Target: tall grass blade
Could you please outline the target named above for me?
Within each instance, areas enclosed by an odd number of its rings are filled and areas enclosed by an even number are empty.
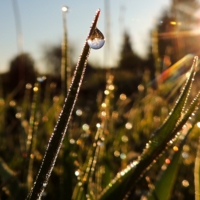
[[[27,200],[33,200],[40,199],[45,188],[47,184],[55,163],[63,141],[66,132],[69,124],[70,120],[79,92],[82,82],[83,79],[90,48],[87,43],[87,40],[86,42],[81,55],[75,70],[72,82],[66,98],[60,115],[56,125],[54,129],[54,131],[50,139],[39,171],[35,182],[33,187],[27,197]],[[96,14],[90,30],[89,35],[87,39],[92,35],[96,27],[97,22],[100,14],[100,10],[98,10]]]
[[[36,138],[36,134],[38,126],[38,123],[36,115],[38,110],[39,98],[39,94],[40,88],[39,83],[37,83],[34,85],[33,92],[34,92],[32,105],[31,108],[31,114],[29,122],[29,126],[27,140],[26,146],[27,154],[27,169],[24,170],[27,170],[26,179],[27,177],[27,186],[29,190],[31,189],[33,182],[33,170],[32,172],[33,165],[35,148]]]
[[[200,136],[199,139],[199,143],[196,157],[195,162],[194,176],[195,192],[195,200],[200,200]]]
[[[95,140],[95,141],[93,144],[91,156],[89,153],[89,159],[83,176],[76,186],[74,191],[75,191],[72,198],[73,200],[77,200],[78,197],[82,199],[83,198],[83,199],[88,196],[90,195],[92,198],[92,192],[89,188],[89,185],[92,180],[93,175],[95,170],[95,166],[97,162],[97,158],[100,150],[100,145],[103,132],[103,128],[99,127],[96,133]],[[84,197],[80,197],[83,195]]]
[[[144,173],[152,166],[153,160],[157,158],[163,151],[167,146],[168,142],[174,138],[177,133],[173,131],[177,126],[185,111],[185,108],[187,101],[189,95],[196,70],[198,62],[198,57],[195,57],[191,69],[190,75],[172,111],[167,118],[161,127],[155,131],[151,139],[146,145],[146,147],[141,155],[138,160],[133,162],[120,172],[117,175],[101,193],[100,200],[104,200],[113,199],[119,200],[124,198],[126,194],[132,190],[137,182]]]
[[[177,173],[180,166],[179,161],[180,163],[181,155],[182,151],[181,150],[187,138],[193,127],[188,121],[187,128],[188,128],[187,133],[182,140],[182,141],[179,142],[179,151],[174,155],[170,164],[167,168],[162,174],[160,178],[157,182],[155,186],[155,190],[151,192],[151,193],[148,198],[148,200],[156,200],[153,194],[153,192],[157,196],[159,200],[169,200],[171,196],[171,192],[173,188],[176,178]],[[200,91],[196,96],[193,101],[190,105],[188,109],[185,113],[183,118],[182,118],[177,126],[173,132],[175,133],[179,131],[180,131],[181,127],[185,124],[192,112],[194,114],[200,101]],[[193,121],[193,125],[196,121],[196,119],[194,123]]]
[[[11,196],[15,196],[18,191],[19,191],[20,187],[20,185],[17,179],[16,173],[9,168],[9,167],[1,157],[0,158],[0,171],[1,183],[1,187],[4,186],[9,192]]]
[[[112,98],[113,82],[113,76],[109,75],[107,80],[106,89],[108,91],[109,91],[104,100],[101,106],[99,113],[99,118],[101,119],[101,123],[98,124],[94,142],[91,151],[92,152],[88,154],[88,160],[83,177],[80,177],[80,180],[75,188],[74,193],[72,198],[73,200],[77,200],[77,198],[81,198],[82,199],[90,197],[91,200],[96,198],[93,197],[98,195],[97,194],[99,189],[100,190],[101,186],[98,181],[100,178],[98,169],[96,169],[97,160],[98,158],[98,162],[101,158],[100,157],[104,150],[104,139],[105,135],[104,132],[108,124],[109,115],[110,111],[110,102]],[[94,175],[97,175],[95,176],[96,184],[96,190],[94,195],[94,191],[88,188],[90,188]],[[83,195],[85,197],[80,197]]]
[[[173,156],[170,160],[171,160],[170,164],[168,165],[166,170],[160,173],[162,173],[158,181],[157,181],[155,185],[155,189],[152,191],[151,192],[148,198],[148,200],[158,200],[156,199],[163,200],[168,200],[171,198],[171,194],[175,183],[179,168],[180,168],[180,164],[182,152],[182,148],[185,143],[186,140],[188,135],[191,130],[191,128],[184,137],[184,138],[181,142],[178,147],[178,152],[173,152],[174,155]],[[156,195],[157,199],[155,197]]]
[[[61,69],[61,73],[62,89],[64,97],[66,97],[68,87],[67,83],[68,83],[67,77],[68,79],[67,67],[68,69],[68,49],[67,44],[68,46],[67,41],[67,33],[66,16],[66,12],[68,11],[62,11],[63,19],[63,35],[62,50],[62,54]]]

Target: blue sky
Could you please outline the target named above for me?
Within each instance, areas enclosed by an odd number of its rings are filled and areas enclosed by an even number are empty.
[[[97,9],[101,8],[101,13],[98,24],[98,28],[103,33],[105,33],[105,2],[102,0],[97,1],[81,0],[70,0],[66,1],[62,0],[54,0],[42,1],[36,0],[32,1],[18,0],[18,7],[19,5],[23,42],[23,51],[30,53],[35,61],[36,67],[40,72],[44,72],[48,70],[48,66],[45,66],[42,56],[44,49],[44,45],[49,45],[60,44],[62,39],[62,13],[61,9],[63,5],[69,6],[70,10],[67,15],[68,40],[74,51],[73,60],[77,61],[81,52],[91,24],[94,16]],[[118,60],[118,58],[122,41],[122,34],[125,28],[129,31],[134,51],[141,55],[145,56],[150,37],[150,31],[158,21],[162,11],[169,6],[171,0],[110,0],[110,25],[109,29],[110,35],[110,39],[101,50],[92,50],[89,58],[89,62],[93,63],[97,66],[114,65]],[[9,63],[12,58],[18,54],[16,30],[15,17],[13,10],[12,0],[0,0],[0,72],[6,72],[9,68]],[[111,47],[107,54],[110,60],[104,61],[105,50],[108,49],[108,43]]]

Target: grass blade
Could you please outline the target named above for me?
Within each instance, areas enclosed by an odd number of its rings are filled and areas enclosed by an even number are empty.
[[[199,143],[196,157],[195,162],[194,176],[195,192],[195,200],[200,200],[200,137],[199,139]]]
[[[67,33],[66,16],[66,12],[68,11],[62,11],[63,17],[62,16],[63,20],[63,35],[62,50],[62,54],[61,71],[62,88],[62,91],[65,98],[67,93],[68,88],[68,84],[67,86],[68,80],[68,51],[67,37]]]
[[[34,155],[36,139],[36,133],[38,126],[37,117],[36,117],[38,109],[39,101],[39,94],[40,88],[39,83],[36,83],[33,89],[34,94],[33,97],[33,101],[31,107],[31,115],[29,121],[29,128],[28,133],[26,146],[27,154],[27,158],[26,162],[27,172],[26,176],[27,180],[26,181],[28,189],[31,189],[31,187],[33,183],[33,172],[32,168],[33,168]]]
[[[66,132],[69,124],[70,120],[79,92],[82,82],[83,79],[90,48],[87,43],[87,40],[86,42],[81,55],[75,70],[73,80],[64,103],[64,105],[56,125],[54,129],[54,131],[50,139],[40,169],[33,187],[27,197],[27,200],[33,200],[40,199],[45,188],[47,184],[55,163]],[[90,30],[88,38],[91,36],[95,29],[100,14],[100,10],[98,10],[96,14]]]
[[[157,158],[163,151],[166,147],[168,142],[175,137],[176,132],[173,131],[177,126],[184,113],[186,103],[189,95],[196,70],[198,62],[198,57],[195,57],[192,66],[190,75],[183,89],[179,98],[174,107],[174,108],[167,118],[164,123],[160,128],[156,130],[153,136],[150,140],[139,159],[135,161],[129,165],[122,171],[117,174],[117,175],[110,183],[101,194],[100,199],[101,200],[115,199],[118,200],[123,199],[127,193],[132,189],[139,179],[150,167],[153,162],[153,160]]]
[[[161,175],[159,179],[156,183],[155,185],[155,189],[152,191],[151,192],[148,198],[148,200],[156,200],[153,194],[156,194],[157,199],[162,200],[169,200],[171,197],[171,193],[173,189],[180,166],[181,157],[182,153],[182,148],[185,143],[186,140],[188,135],[191,130],[191,128],[184,137],[184,138],[179,145],[179,149],[178,152],[173,152],[174,155],[173,156],[170,163],[167,168]]]
[[[11,196],[15,196],[19,191],[20,187],[19,181],[17,179],[16,173],[9,168],[9,167],[1,157],[0,158],[0,171],[1,183],[1,187],[3,187],[7,188],[8,191],[9,189],[9,193]]]
[[[175,182],[177,173],[180,165],[179,164],[179,163],[181,156],[182,151],[180,150],[173,156],[173,157],[172,161],[168,167],[167,170],[165,170],[160,179],[156,184],[155,189],[150,195],[149,194],[148,200],[153,200],[155,199],[153,195],[153,193],[155,193],[159,200],[166,200],[170,199],[172,189]],[[174,133],[175,135],[188,120],[192,113],[194,114],[196,109],[199,104],[200,95],[200,91],[196,96],[193,101],[190,105],[188,109],[185,113],[183,118],[181,119],[179,123],[174,130]],[[183,145],[184,145],[187,138],[192,129],[193,126],[189,123],[188,126],[188,131],[184,138],[181,142],[178,149],[182,149]],[[166,186],[167,184],[167,188]]]

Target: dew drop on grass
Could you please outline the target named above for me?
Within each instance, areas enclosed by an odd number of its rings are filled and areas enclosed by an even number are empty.
[[[79,176],[80,174],[79,170],[76,170],[75,172],[75,176]]]
[[[121,152],[120,157],[122,160],[126,159],[126,154],[122,153]]]
[[[29,83],[26,84],[26,89],[31,89],[32,87],[33,86]]]
[[[70,9],[66,6],[62,6],[62,11],[64,12],[66,12]]]
[[[101,141],[98,141],[97,144],[99,146],[103,146],[105,144]]]
[[[77,111],[76,109],[76,114],[77,116],[81,116],[82,114],[82,110],[78,109]]]
[[[120,156],[120,152],[119,151],[115,151],[114,154],[115,157],[119,157]]]
[[[129,139],[128,138],[126,135],[123,135],[121,138],[122,142],[126,143],[126,141],[127,143]]]
[[[186,180],[184,180],[183,179],[182,184],[184,187],[188,187],[190,185],[188,181]]]
[[[43,187],[46,187],[47,185],[47,183],[43,183]]]
[[[129,122],[128,121],[125,125],[125,128],[129,130],[132,129],[132,124]]]
[[[84,124],[83,123],[82,128],[84,131],[88,131],[89,129],[89,125],[88,124]]]
[[[46,76],[39,76],[41,77],[37,77],[37,81],[41,83],[45,81],[46,80]]]
[[[89,38],[87,42],[90,47],[90,48],[95,49],[99,49],[104,45],[105,41],[104,35],[100,32],[102,31],[98,31],[100,30],[96,28],[93,33]]]

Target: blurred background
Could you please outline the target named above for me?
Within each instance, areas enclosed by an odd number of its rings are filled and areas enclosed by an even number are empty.
[[[105,119],[101,111],[105,108],[104,99],[109,100],[109,106],[105,112],[109,113],[106,118],[108,124],[105,133],[108,137],[106,145],[111,156],[103,157],[100,163],[104,165],[102,176],[106,174],[103,185],[105,186],[118,170],[122,169],[141,153],[152,132],[160,126],[169,112],[186,77],[185,73],[190,65],[194,55],[200,55],[200,0],[147,0],[133,1],[129,0],[75,1],[70,0],[65,2],[60,0],[38,1],[0,0],[0,127],[0,182],[2,199],[12,199],[9,184],[16,183],[20,189],[18,194],[11,193],[15,196],[20,195],[25,196],[36,175],[46,148],[47,143],[60,112],[64,98],[62,73],[63,39],[67,40],[67,89],[75,67],[89,32],[90,26],[97,9],[102,10],[97,26],[105,38],[105,44],[102,48],[95,50],[91,49],[82,86],[69,129],[70,133],[67,137],[62,150],[47,190],[43,197],[45,199],[70,199],[76,182],[76,178],[85,162],[89,146],[93,141],[96,125]],[[172,199],[194,199],[194,185],[192,176],[187,175],[188,170],[193,169],[197,143],[195,132],[190,141],[190,145],[185,146],[182,162],[183,166],[180,171],[176,186],[172,193]],[[148,188],[143,181],[139,186],[134,198],[141,199],[146,195]],[[154,180],[157,168],[148,175]],[[64,183],[69,185],[66,195],[63,187]],[[166,158],[171,157],[168,151]],[[23,170],[25,164],[28,170]],[[175,64],[184,57],[183,61]],[[70,170],[64,172],[65,167]],[[197,92],[193,89],[192,94]],[[112,137],[110,133],[115,133]],[[66,10],[61,9],[65,6]]]
[[[193,53],[198,55],[199,51],[198,43],[199,39],[199,1],[175,0],[157,0],[150,2],[146,0],[138,1],[119,1],[101,1],[97,2],[67,1],[69,2],[56,1],[43,2],[37,1],[32,2],[10,1],[1,1],[0,28],[1,47],[0,52],[1,56],[0,61],[0,72],[3,76],[17,68],[13,66],[18,55],[25,54],[30,63],[31,67],[27,67],[15,76],[16,80],[20,74],[26,76],[25,70],[29,70],[32,75],[31,69],[40,74],[51,74],[54,76],[60,76],[61,58],[61,46],[63,35],[63,16],[61,8],[64,5],[68,7],[65,17],[67,32],[69,59],[69,67],[73,69],[81,52],[87,36],[90,24],[97,9],[101,9],[101,19],[99,20],[98,27],[105,37],[106,41],[104,48],[90,52],[89,63],[93,69],[106,69],[113,68],[124,69],[126,68],[132,70],[134,64],[134,70],[142,72],[146,69],[150,70],[152,75],[155,74],[155,69],[160,72],[169,67],[188,53]]]

